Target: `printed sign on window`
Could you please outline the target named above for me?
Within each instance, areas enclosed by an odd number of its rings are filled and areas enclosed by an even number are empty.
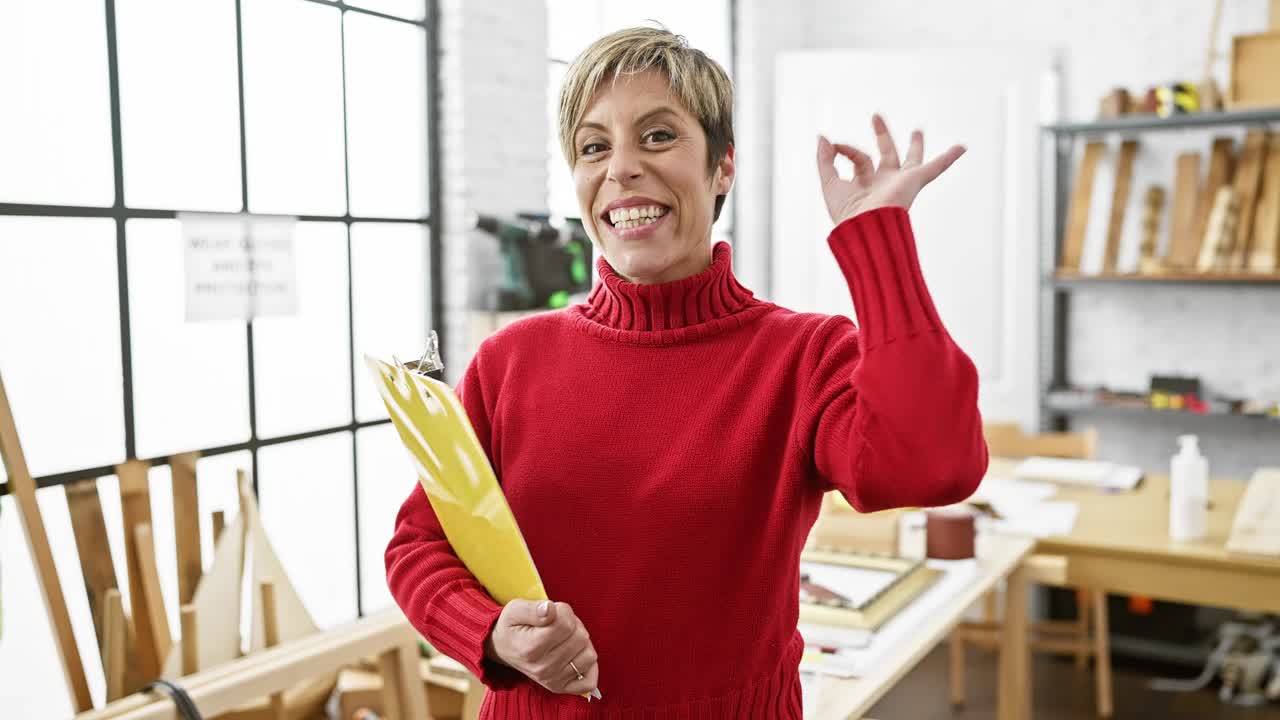
[[[296,219],[291,217],[229,214],[180,213],[185,260],[186,300],[186,322],[235,319],[248,320],[257,317],[295,314],[297,310],[296,268],[293,241]]]

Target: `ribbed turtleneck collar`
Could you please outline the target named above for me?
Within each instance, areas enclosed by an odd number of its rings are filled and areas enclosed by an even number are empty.
[[[678,330],[702,326],[731,317],[749,306],[758,304],[752,293],[738,282],[732,271],[732,252],[729,243],[719,242],[714,246],[712,263],[708,268],[690,277],[666,283],[645,285],[631,282],[622,277],[601,257],[598,262],[600,280],[593,289],[586,303],[580,307],[583,317],[616,331],[646,333]]]

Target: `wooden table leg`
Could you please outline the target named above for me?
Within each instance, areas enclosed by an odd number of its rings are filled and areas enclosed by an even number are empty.
[[[1111,718],[1113,713],[1113,697],[1109,634],[1107,597],[1105,591],[1093,591],[1094,635],[1096,662],[1095,671],[1097,675],[1095,680],[1097,697],[1097,712],[1101,718]]]
[[[1030,665],[1030,649],[1028,639],[1028,578],[1024,569],[1020,566],[1007,579],[1005,610],[1002,632],[999,668],[997,718],[1001,720],[1030,720],[1032,716],[1032,695]]]

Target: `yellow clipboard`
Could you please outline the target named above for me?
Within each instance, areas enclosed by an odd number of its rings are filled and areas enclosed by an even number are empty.
[[[504,604],[515,599],[538,601],[548,598],[525,541],[459,399],[448,385],[417,370],[422,361],[410,365],[390,363],[365,355],[365,360],[393,423],[412,460],[422,486],[455,553],[497,602]]]

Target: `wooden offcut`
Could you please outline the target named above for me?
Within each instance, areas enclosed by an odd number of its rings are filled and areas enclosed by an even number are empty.
[[[1200,191],[1196,206],[1196,218],[1194,230],[1194,243],[1197,251],[1188,262],[1186,269],[1194,268],[1198,259],[1200,246],[1203,244],[1208,224],[1208,220],[1219,188],[1230,184],[1234,172],[1235,160],[1234,139],[1223,137],[1214,139],[1210,153],[1209,169],[1205,181],[1200,187]]]
[[[1233,519],[1230,535],[1226,544],[1228,552],[1280,557],[1280,468],[1264,467],[1257,470],[1249,482]]]
[[[106,691],[106,702],[118,700],[126,694],[127,654],[127,621],[124,613],[121,592],[113,587],[105,592],[100,603],[103,612],[101,651]]]
[[[153,653],[159,660],[157,667],[168,655],[172,646],[172,636],[160,583],[156,561],[155,548],[151,525],[147,522],[133,527],[134,544],[137,555],[137,565],[141,578],[142,593],[145,600],[144,607],[151,632],[153,646],[149,648],[138,648],[140,654]],[[134,617],[135,626],[141,624],[140,618]]]
[[[1130,193],[1133,165],[1138,148],[1137,140],[1125,140],[1121,145],[1116,165],[1116,173],[1105,245],[1104,271],[1109,272],[1116,271],[1121,241],[1122,229]]]
[[[1182,153],[1177,158],[1172,209],[1172,221],[1169,250],[1166,256],[1167,263],[1172,267],[1179,268],[1193,267],[1197,258],[1201,239],[1195,235],[1196,205],[1199,190],[1200,168],[1200,154],[1196,152]]]
[[[1239,214],[1231,248],[1230,258],[1226,270],[1244,270],[1249,257],[1254,215],[1266,152],[1267,134],[1264,130],[1252,130],[1247,133],[1239,167],[1236,173],[1233,185],[1237,195],[1239,204]]]
[[[134,634],[135,655],[132,661],[141,676],[154,679],[159,676],[163,655],[156,655],[158,629],[152,626],[152,611],[147,604],[147,595],[144,590],[145,579],[137,544],[137,528],[144,525],[149,528],[152,522],[148,473],[150,464],[144,461],[134,460],[116,466],[121,501],[132,625]],[[150,563],[154,567],[154,556]]]
[[[179,600],[182,605],[192,601],[196,587],[203,572],[200,536],[200,516],[198,504],[196,463],[199,457],[199,452],[171,456],[169,463],[171,474]]]
[[[1268,144],[1268,148],[1258,200],[1248,265],[1248,271],[1259,273],[1275,273],[1280,270],[1280,133],[1272,133]]]
[[[198,640],[198,625],[196,608],[193,603],[181,606],[180,615],[182,671],[183,676],[193,674],[199,670]]]
[[[15,422],[2,379],[0,379],[0,457],[6,470],[8,489],[15,499],[50,626],[54,635],[56,647],[74,707],[80,712],[93,707],[82,662],[43,520],[36,498],[36,484],[29,471],[19,438]]]
[[[201,668],[214,667],[231,661],[240,656],[241,587],[245,539],[244,516],[240,514],[235,517],[218,539],[209,571],[200,580],[192,602],[198,622],[193,636],[184,635],[165,661],[162,677],[170,680],[182,675],[182,656],[188,637],[194,638],[196,645],[196,665]]]
[[[1068,213],[1059,267],[1065,270],[1079,270],[1084,248],[1086,231],[1088,226],[1094,180],[1098,165],[1106,151],[1106,143],[1098,141],[1086,143],[1075,178]]]
[[[67,484],[63,486],[80,563],[88,602],[98,641],[103,643],[105,617],[102,602],[109,590],[117,589],[117,576],[112,558],[96,479],[91,478]]]
[[[1141,274],[1155,274],[1167,272],[1168,268],[1158,256],[1158,237],[1160,229],[1160,223],[1166,199],[1164,188],[1154,185],[1149,187],[1144,197],[1138,268]]]

